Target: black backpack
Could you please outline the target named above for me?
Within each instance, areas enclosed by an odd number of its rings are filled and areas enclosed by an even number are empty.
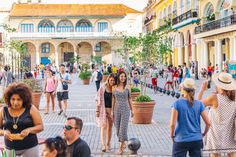
[[[97,81],[101,81],[103,78],[103,76],[101,72],[99,70],[97,73]]]

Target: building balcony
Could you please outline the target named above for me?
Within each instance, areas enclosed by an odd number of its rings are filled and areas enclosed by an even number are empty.
[[[144,25],[146,25],[150,23],[155,17],[156,19],[156,15],[153,15],[148,18],[147,16],[144,22]]]
[[[13,32],[15,33],[11,33],[7,36],[11,39],[18,40],[30,40],[47,39],[100,39],[119,38],[123,36],[118,34],[120,33],[112,32],[46,32],[48,33],[36,32],[25,33],[19,32]]]
[[[175,17],[172,21],[173,29],[177,29],[185,26],[192,23],[197,22],[199,21],[198,16],[198,11],[196,10],[189,10],[189,11],[179,16]]]
[[[198,34],[206,32],[211,31],[218,29],[227,27],[231,26],[236,25],[236,14],[233,15],[229,16],[228,16],[224,18],[213,21],[202,25],[195,28],[195,34]]]

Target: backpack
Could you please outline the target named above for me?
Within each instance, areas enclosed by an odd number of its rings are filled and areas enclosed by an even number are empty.
[[[97,73],[97,81],[101,81],[103,78],[102,74],[99,70]]]

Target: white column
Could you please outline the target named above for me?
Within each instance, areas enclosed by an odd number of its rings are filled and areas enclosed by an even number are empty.
[[[192,54],[192,61],[196,61],[196,45],[197,44],[193,43],[191,48]]]
[[[235,55],[236,51],[235,53],[236,49],[236,37],[234,36],[230,38],[230,60],[236,60],[236,53]]]
[[[178,65],[183,65],[183,48],[182,47],[178,47]]]
[[[202,58],[201,58],[203,62],[202,63],[202,67],[207,68],[208,66],[208,43],[207,42],[203,42],[203,53]]]
[[[202,62],[201,58],[202,54],[202,49],[201,48],[202,44],[201,46],[202,43],[200,39],[198,39],[197,41],[196,39],[197,46],[197,50],[196,59],[198,62],[198,69],[200,70],[202,67]]]
[[[36,64],[39,65],[40,63],[40,55],[39,48],[40,50],[39,46],[36,46]]]
[[[215,43],[216,58],[217,60],[216,61],[216,65],[217,63],[220,71],[222,70],[222,56],[221,45],[222,47],[221,42],[222,44],[221,40],[216,40]]]
[[[58,51],[55,51],[55,64],[58,69],[59,67],[59,60]]]
[[[184,61],[187,65],[188,67],[189,65],[189,48],[187,44],[185,46],[185,52],[183,53],[185,53],[184,57]]]

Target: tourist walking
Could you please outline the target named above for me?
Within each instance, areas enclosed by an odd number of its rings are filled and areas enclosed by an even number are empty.
[[[112,88],[115,84],[115,78],[114,74],[110,74],[107,79],[105,84],[102,86],[100,88],[97,95],[96,108],[96,121],[99,128],[100,126],[101,130],[101,138],[102,148],[102,152],[105,152],[110,149],[110,145],[112,134],[113,117],[112,116]]]
[[[181,66],[179,64],[178,69],[178,84],[179,86],[182,82],[183,78],[183,70]]]
[[[63,138],[62,140],[62,137],[58,136],[54,138],[47,138],[43,143],[42,157],[65,157],[66,155],[66,144]]]
[[[65,72],[65,66],[66,65],[62,64],[60,66],[60,71],[56,76],[55,78],[56,82],[56,86],[55,84],[57,94],[57,98],[60,110],[58,114],[59,115],[61,115],[63,111],[62,106],[62,100],[64,103],[64,116],[67,117],[67,100],[69,99],[69,95],[68,84],[71,84],[72,83],[71,78],[69,74]]]
[[[236,149],[235,128],[236,107],[235,96],[236,84],[231,75],[227,73],[221,72],[223,73],[218,73],[214,75],[212,79],[216,86],[216,93],[204,98],[201,97],[205,94],[204,93],[208,88],[208,81],[205,81],[202,85],[201,89],[198,95],[198,99],[202,101],[206,107],[210,105],[209,116],[211,123],[211,127],[206,137],[206,145],[205,149],[212,153],[210,157],[219,157],[221,153],[228,153],[228,157],[234,157],[236,154]]]
[[[133,85],[136,87],[138,87],[139,81],[139,76],[138,69],[134,69],[132,72],[134,73],[132,73],[133,79]]]
[[[83,125],[83,121],[79,118],[75,117],[68,117],[66,121],[64,127],[64,134],[67,145],[66,156],[64,157],[90,157],[91,155],[91,151],[87,143],[81,138],[81,134]]]
[[[101,70],[99,70],[96,66],[95,69],[92,75],[91,81],[93,82],[94,80],[96,85],[96,90],[98,91],[100,87],[100,84],[103,78],[103,75]]]
[[[3,97],[6,105],[0,109],[0,135],[4,135],[4,139],[7,156],[10,157],[11,155],[11,150],[14,149],[16,154],[17,155],[25,157],[39,157],[39,148],[38,143],[37,134],[43,130],[43,125],[41,117],[39,112],[37,108],[32,105],[32,92],[26,84],[22,83],[15,83],[11,84],[5,89]]]
[[[121,155],[124,151],[126,147],[126,146],[125,142],[128,141],[128,134],[127,136],[129,118],[130,116],[130,111],[132,114],[131,97],[130,92],[126,85],[127,85],[127,76],[125,72],[120,72],[122,73],[118,73],[117,80],[117,85],[114,90],[113,92],[112,107],[112,114],[114,114],[114,122],[116,129],[117,134],[120,144],[117,154]]]
[[[210,122],[208,118],[207,113],[205,110],[204,104],[200,101],[194,99],[195,89],[196,88],[194,80],[190,78],[186,78],[182,84],[181,83],[181,88],[183,96],[183,98],[176,100],[172,106],[171,118],[170,125],[170,136],[173,141],[173,144],[172,157],[186,157],[188,151],[190,157],[201,157],[201,149],[203,148],[203,144],[202,137],[206,135],[208,131],[210,126]],[[200,120],[201,122],[201,117],[206,125],[205,130],[202,135]]]
[[[173,74],[171,70],[170,66],[169,66],[167,71],[165,75],[166,79],[166,82],[164,86],[164,88],[165,90],[167,85],[167,89],[170,90],[170,86],[174,92],[173,81]]]
[[[47,103],[46,107],[45,112],[44,114],[48,114],[49,112],[50,99],[51,99],[52,105],[52,111],[54,114],[54,108],[55,104],[54,97],[55,97],[56,85],[55,77],[53,76],[53,72],[52,70],[48,70],[47,73],[48,73],[47,77],[48,76],[45,81],[44,94],[45,92],[46,98],[46,103]]]
[[[154,95],[157,91],[157,86],[158,76],[158,72],[157,68],[153,66],[153,70],[149,71],[151,72],[151,78],[152,86],[154,91]]]
[[[6,65],[5,67],[4,65],[4,71],[2,76],[3,86],[5,88],[15,80],[15,79],[11,71],[10,70],[10,66]]]

